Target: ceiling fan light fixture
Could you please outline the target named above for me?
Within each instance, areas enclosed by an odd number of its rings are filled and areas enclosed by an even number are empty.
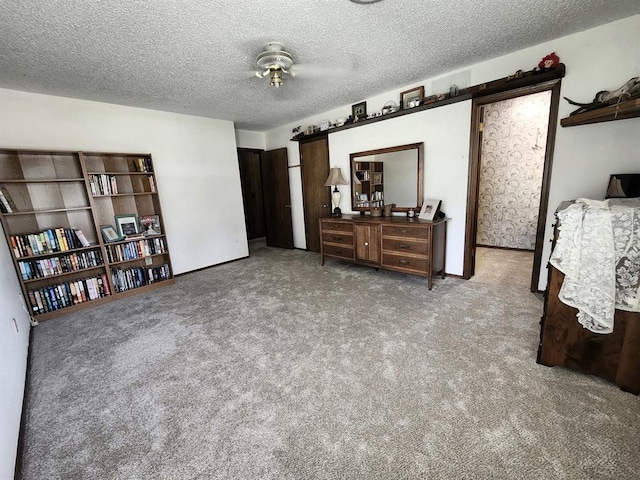
[[[283,83],[281,72],[279,69],[274,69],[270,71],[270,85],[276,88],[279,88]]]

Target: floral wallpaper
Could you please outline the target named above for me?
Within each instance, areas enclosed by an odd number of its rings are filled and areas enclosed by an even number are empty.
[[[530,250],[534,250],[541,191],[551,92],[547,91],[485,105],[484,124],[480,158],[480,177],[476,244],[483,245],[505,247]]]

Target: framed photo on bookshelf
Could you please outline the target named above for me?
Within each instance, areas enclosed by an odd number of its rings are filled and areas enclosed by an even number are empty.
[[[139,217],[140,228],[141,232],[145,235],[157,235],[161,234],[161,230],[160,223],[158,215],[145,215]]]
[[[122,238],[115,229],[112,225],[101,225],[100,227],[101,233],[104,239],[107,243],[115,242],[121,240]]]
[[[118,232],[121,237],[136,235],[140,233],[139,229],[137,216],[134,214],[126,214],[122,215],[115,215],[115,221]]]
[[[440,206],[441,200],[424,200],[420,211],[419,218],[426,220],[433,221],[436,216]]]

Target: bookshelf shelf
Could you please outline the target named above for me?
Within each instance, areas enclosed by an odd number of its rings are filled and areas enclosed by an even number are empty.
[[[169,252],[164,234],[127,239],[114,243],[104,242],[100,226],[116,224],[115,216],[130,215],[136,218],[149,216],[163,225],[152,160],[149,154],[63,152],[57,151],[27,151],[0,148],[0,219],[24,296],[34,318],[40,321],[174,283]],[[127,245],[141,241],[151,242],[146,251],[150,255],[110,263],[112,248],[128,249]],[[94,188],[103,186],[117,190],[110,194],[94,195]]]
[[[31,284],[40,283],[49,281],[54,278],[61,278],[79,274],[93,270],[104,270],[106,265],[102,264],[101,265],[82,268],[77,270],[50,275],[45,276],[36,278],[23,280],[24,283]]]
[[[60,213],[69,212],[90,210],[90,207],[77,207],[73,208],[64,208],[43,210],[39,210],[21,211],[9,213],[4,213],[4,215],[8,216],[31,215],[35,215],[56,213]]]

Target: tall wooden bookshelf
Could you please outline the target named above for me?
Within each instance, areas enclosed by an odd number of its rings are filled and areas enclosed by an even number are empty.
[[[32,317],[40,321],[174,283],[168,244],[166,238],[151,154],[128,154],[14,150],[0,149],[0,218],[26,302],[30,306]],[[103,238],[102,226],[112,226],[117,230],[116,218],[121,214],[137,219],[144,217],[157,219],[156,229],[143,232],[138,224],[128,226],[133,229],[127,236],[108,241]]]

